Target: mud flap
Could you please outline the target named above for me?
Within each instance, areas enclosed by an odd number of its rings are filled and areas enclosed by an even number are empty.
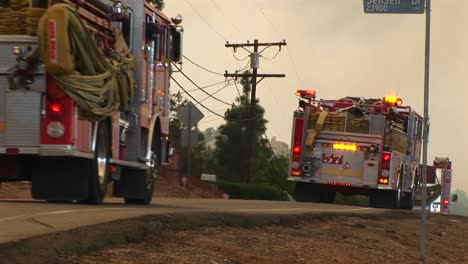
[[[66,157],[40,157],[32,163],[32,194],[33,198],[37,199],[53,201],[64,201],[85,200],[88,195],[88,182],[89,176],[92,172],[92,160]]]
[[[146,187],[146,170],[124,167],[122,167],[121,176],[120,181],[114,181],[113,186],[113,196],[118,197],[124,197],[134,199],[142,199],[145,197]]]

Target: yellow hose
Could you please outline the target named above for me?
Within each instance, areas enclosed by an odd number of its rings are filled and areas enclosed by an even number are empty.
[[[40,21],[38,29],[39,45],[41,56],[46,65],[47,71],[52,74],[58,83],[69,96],[73,98],[78,105],[82,115],[95,121],[111,115],[118,111],[127,111],[134,93],[135,85],[134,75],[136,67],[136,61],[129,51],[128,47],[120,34],[116,34],[116,49],[115,54],[122,59],[118,61],[104,55],[103,51],[98,47],[92,35],[88,32],[75,11],[66,4],[58,4],[48,9]],[[55,21],[61,25],[66,25],[67,37],[57,35],[57,50],[69,47],[69,55],[72,59],[71,64],[62,68],[56,68],[50,60],[50,39],[48,33],[49,17],[58,13],[66,15],[60,16],[66,21]],[[70,71],[68,66],[72,66]]]

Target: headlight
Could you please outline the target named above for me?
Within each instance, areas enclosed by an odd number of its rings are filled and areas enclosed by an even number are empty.
[[[60,138],[64,135],[65,131],[64,125],[61,122],[55,121],[50,123],[49,124],[47,127],[47,134],[51,137],[56,139]]]

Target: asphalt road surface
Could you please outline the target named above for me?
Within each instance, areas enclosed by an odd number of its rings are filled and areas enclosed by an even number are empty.
[[[20,200],[8,200],[0,201],[0,244],[35,236],[113,221],[149,215],[156,215],[175,214],[191,212],[196,213],[218,213],[273,214],[322,213],[366,213],[370,214],[383,211],[377,209],[329,204],[263,201],[208,199],[157,199],[149,206],[136,206],[123,204],[121,199],[109,199],[103,204],[98,206],[75,204],[55,204],[38,201]]]

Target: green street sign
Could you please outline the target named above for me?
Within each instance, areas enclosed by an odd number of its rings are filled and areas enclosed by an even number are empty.
[[[364,12],[367,13],[400,14],[424,14],[425,10],[425,0],[363,0],[364,6]]]

